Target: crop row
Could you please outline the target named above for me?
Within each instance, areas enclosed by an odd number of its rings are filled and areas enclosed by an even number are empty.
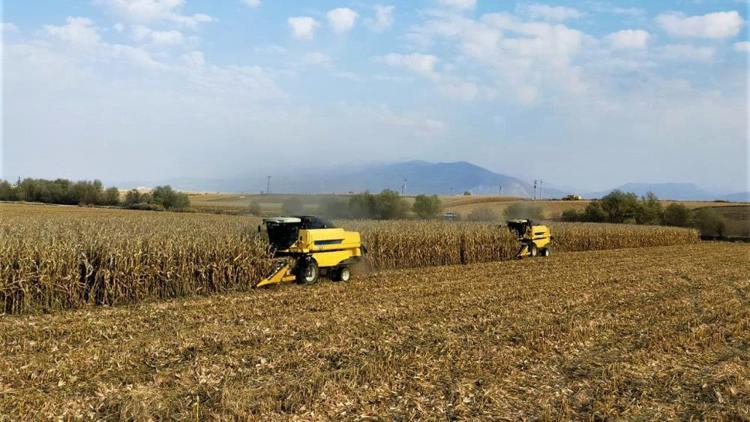
[[[89,304],[114,305],[166,298],[250,289],[270,268],[265,242],[257,236],[258,218],[248,217],[163,213],[8,205],[0,205],[3,216],[0,225],[0,313],[24,313],[76,308]],[[359,231],[369,251],[368,262],[373,269],[386,269],[474,263],[511,259],[520,246],[508,231],[493,225],[475,223],[350,221],[341,223],[346,229]],[[690,230],[667,228],[583,224],[557,224],[553,226],[554,250],[568,251],[682,244],[699,241],[697,234]]]

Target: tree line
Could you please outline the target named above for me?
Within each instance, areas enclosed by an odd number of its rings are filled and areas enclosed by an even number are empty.
[[[7,181],[0,179],[0,201],[19,201],[69,205],[96,206],[117,206],[134,209],[163,210],[184,210],[191,205],[187,194],[176,191],[169,185],[156,187],[150,192],[140,192],[134,189],[127,192],[123,197],[117,187],[105,188],[100,180],[86,181],[72,181],[65,179],[57,179],[53,180],[26,178],[13,185]]]
[[[345,219],[375,219],[380,220],[403,219],[408,217],[411,210],[418,218],[431,219],[439,217],[442,211],[442,204],[437,195],[418,195],[411,206],[398,192],[387,189],[377,194],[366,192],[353,195],[347,198],[335,197],[325,198],[318,204],[317,213],[328,218]],[[285,214],[292,215],[302,215],[306,213],[304,201],[298,197],[292,197],[283,202],[282,209]]]
[[[682,204],[672,203],[665,207],[661,203],[655,194],[651,193],[639,198],[635,193],[625,192],[615,190],[600,199],[590,202],[583,211],[567,210],[562,213],[562,220],[567,221],[617,223],[627,223],[689,227],[698,228],[702,234],[723,236],[726,229],[726,219],[712,208],[700,208],[692,211]]]

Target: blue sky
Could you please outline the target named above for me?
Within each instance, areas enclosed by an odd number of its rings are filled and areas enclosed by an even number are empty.
[[[215,178],[280,174],[300,169],[419,159],[434,161],[470,161],[501,173],[587,190],[605,189],[627,182],[689,182],[724,191],[748,190],[748,15],[745,2],[728,0],[518,2],[502,0],[337,1],[209,0],[8,0],[3,2],[3,142],[0,178],[41,177],[98,178],[108,181],[161,180],[176,177]]]

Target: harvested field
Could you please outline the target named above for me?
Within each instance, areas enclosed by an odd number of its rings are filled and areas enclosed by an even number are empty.
[[[261,221],[255,217],[162,213],[73,207],[0,205],[4,217],[0,222],[0,301],[4,313],[14,314],[76,308],[89,304],[118,305],[154,299],[247,290],[269,270],[264,241],[257,237],[256,227]],[[520,245],[506,230],[490,224],[405,221],[398,222],[344,221],[341,226],[362,232],[364,243],[370,251],[368,262],[376,270],[497,261],[513,258]],[[690,244],[698,241],[698,233],[689,229],[639,226],[560,223],[553,226],[554,250],[565,251]]]
[[[705,243],[681,246],[678,253],[671,247],[564,253],[545,259],[396,271],[359,277],[348,283],[324,283],[313,286],[286,286],[276,289],[115,308],[92,308],[49,315],[0,317],[0,413],[10,420],[60,418],[143,419],[372,419],[512,419],[747,420],[750,415],[750,251],[749,245]]]

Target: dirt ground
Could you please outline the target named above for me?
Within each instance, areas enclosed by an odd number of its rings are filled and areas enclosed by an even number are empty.
[[[35,316],[0,316],[0,420],[36,420],[54,417],[119,420],[157,418],[229,419],[240,418],[315,420],[510,419],[706,419],[747,420],[750,416],[750,248],[747,244],[705,243],[687,246],[562,253],[543,259],[386,272],[359,276],[347,283],[323,282],[314,286],[289,285],[273,289],[114,308],[93,308]]]

